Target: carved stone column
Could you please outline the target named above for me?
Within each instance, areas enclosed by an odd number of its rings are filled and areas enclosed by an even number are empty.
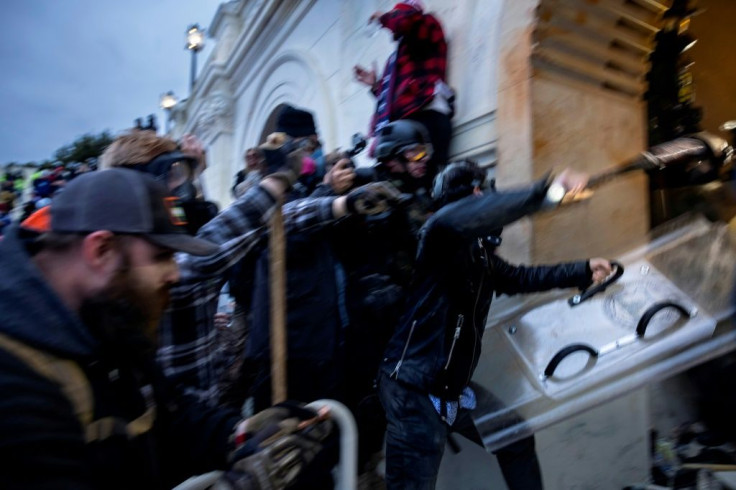
[[[573,0],[507,0],[505,6],[500,35],[498,118],[499,183],[528,182],[552,169],[559,170],[567,166],[592,173],[614,165],[644,149],[646,132],[644,109],[640,99],[645,88],[642,78],[646,71],[646,58],[658,20],[657,3],[615,1],[596,3]],[[517,261],[547,262],[593,255],[615,255],[644,240],[648,227],[648,204],[645,177],[633,175],[600,189],[592,199],[570,208],[523,221],[506,232],[504,254]]]
[[[239,1],[232,1],[221,4],[208,29],[208,34],[216,41],[215,50],[212,57],[212,63],[225,63],[231,55],[240,34],[245,25],[242,12],[247,2]]]
[[[193,116],[192,132],[203,141],[208,151],[207,157],[208,167],[203,176],[204,191],[207,198],[218,203],[223,207],[231,201],[229,190],[233,176],[232,166],[233,144],[233,121],[234,113],[233,106],[234,102],[232,96],[222,91],[217,91],[206,96]]]

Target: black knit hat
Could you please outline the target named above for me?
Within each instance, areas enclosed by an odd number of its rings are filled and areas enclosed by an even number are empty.
[[[317,134],[317,132],[313,116],[310,112],[292,107],[287,105],[283,108],[278,117],[276,130],[287,134],[292,137],[303,137]]]

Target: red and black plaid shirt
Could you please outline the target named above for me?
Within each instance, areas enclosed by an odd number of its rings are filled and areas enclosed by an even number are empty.
[[[397,7],[381,16],[380,21],[383,26],[394,33],[394,38],[399,40],[392,90],[393,96],[388,106],[390,121],[402,119],[424,107],[433,99],[436,81],[446,80],[447,56],[447,45],[442,28],[438,20],[432,14],[425,14],[408,6],[398,5]],[[373,93],[378,97],[382,76],[373,87]]]

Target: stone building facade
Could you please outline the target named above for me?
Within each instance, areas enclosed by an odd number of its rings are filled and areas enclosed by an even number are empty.
[[[451,153],[453,158],[470,157],[494,168],[500,188],[530,181],[552,168],[569,166],[594,172],[628,158],[643,148],[645,141],[644,109],[640,100],[649,46],[664,6],[657,2],[612,0],[591,3],[578,0],[466,0],[459,2],[426,1],[424,6],[443,22],[449,46],[449,84],[458,92]],[[275,113],[281,104],[291,104],[313,111],[326,150],[348,146],[353,132],[366,132],[375,101],[365,88],[353,80],[352,66],[376,64],[380,70],[394,43],[385,29],[370,38],[365,23],[372,12],[391,9],[393,1],[321,0],[235,0],[222,4],[207,29],[216,46],[200,72],[191,96],[173,110],[173,136],[193,131],[208,145],[210,166],[204,177],[209,197],[224,206],[229,204],[231,179],[241,165],[245,149],[258,144],[273,127]],[[596,197],[569,210],[518,224],[506,232],[507,255],[516,260],[552,260],[590,254],[613,254],[642,238],[648,228],[646,188],[643,177],[630,177],[601,190]],[[587,240],[570,240],[585,235]]]
[[[449,47],[449,83],[457,92],[451,158],[471,157],[492,169],[500,188],[527,183],[552,169],[570,166],[593,174],[634,156],[646,146],[645,81],[653,41],[669,0],[424,0],[425,5],[443,24]],[[349,146],[353,132],[366,132],[375,101],[365,88],[353,80],[352,67],[356,64],[381,69],[394,44],[387,30],[370,37],[365,24],[372,12],[391,9],[393,0],[235,0],[222,4],[207,29],[216,46],[200,72],[191,96],[173,109],[172,136],[195,132],[207,145],[210,165],[204,176],[207,195],[222,206],[228,205],[233,175],[242,167],[244,150],[261,142],[274,126],[275,115],[283,103],[312,110],[326,150]],[[650,392],[645,388],[537,434],[546,488],[619,488],[647,477]],[[515,262],[543,262],[590,256],[616,256],[645,240],[649,225],[649,200],[646,177],[633,174],[599,189],[591,199],[516,224],[505,231],[502,255]],[[438,488],[502,488],[497,467],[489,467],[486,453],[465,445],[461,457],[445,457]],[[370,162],[363,156],[358,163],[369,166]]]

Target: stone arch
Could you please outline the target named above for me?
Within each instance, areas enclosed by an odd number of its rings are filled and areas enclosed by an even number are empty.
[[[335,115],[335,105],[324,76],[320,71],[318,63],[309,53],[295,50],[288,50],[281,53],[263,69],[261,77],[256,81],[257,85],[253,95],[250,109],[244,112],[245,121],[243,134],[238,146],[240,152],[244,151],[246,145],[251,145],[256,141],[261,142],[264,136],[268,134],[270,128],[275,127],[275,118],[282,106],[286,104],[309,110],[314,114],[320,137],[330,148],[336,140]]]

